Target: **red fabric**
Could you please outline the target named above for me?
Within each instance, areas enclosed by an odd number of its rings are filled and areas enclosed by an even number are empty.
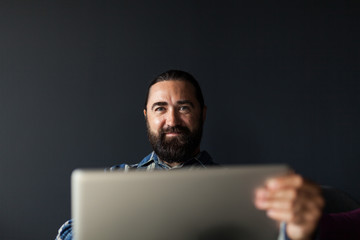
[[[321,218],[320,223],[320,239],[323,240],[360,240],[360,208],[349,212],[326,214]]]

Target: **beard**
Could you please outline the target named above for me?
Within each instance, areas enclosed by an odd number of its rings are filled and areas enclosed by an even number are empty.
[[[192,158],[200,144],[202,136],[202,132],[203,128],[202,119],[200,119],[199,123],[197,128],[192,132],[187,127],[178,125],[173,127],[169,127],[164,129],[161,129],[158,134],[151,132],[149,125],[146,119],[147,126],[147,130],[149,141],[153,149],[159,158],[163,161],[170,163],[183,163]],[[167,138],[166,135],[168,133],[176,133],[179,135]]]

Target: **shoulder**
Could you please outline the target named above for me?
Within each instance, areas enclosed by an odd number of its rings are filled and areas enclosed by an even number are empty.
[[[69,220],[63,224],[58,231],[58,236],[57,234],[56,240],[72,240],[72,220]]]
[[[214,162],[214,161],[210,155],[207,151],[202,151],[198,159],[203,165],[208,166],[214,166],[219,165],[218,163]]]

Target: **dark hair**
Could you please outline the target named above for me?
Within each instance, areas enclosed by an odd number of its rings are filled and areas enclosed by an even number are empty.
[[[159,75],[153,80],[149,84],[146,96],[144,108],[146,110],[147,103],[148,101],[149,93],[151,86],[159,82],[164,81],[176,80],[181,81],[186,81],[190,83],[194,86],[195,90],[196,98],[198,101],[200,105],[201,110],[203,110],[204,106],[204,100],[202,92],[199,84],[195,78],[190,74],[184,71],[178,70],[169,70]]]

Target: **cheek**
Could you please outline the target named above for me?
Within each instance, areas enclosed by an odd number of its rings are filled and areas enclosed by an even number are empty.
[[[196,128],[198,128],[199,124],[199,119],[195,117],[191,117],[191,118],[184,119],[183,121],[188,128],[192,130]]]
[[[149,118],[148,121],[149,127],[150,125],[150,130],[155,131],[156,131],[162,127],[164,123],[164,120],[161,118]]]

